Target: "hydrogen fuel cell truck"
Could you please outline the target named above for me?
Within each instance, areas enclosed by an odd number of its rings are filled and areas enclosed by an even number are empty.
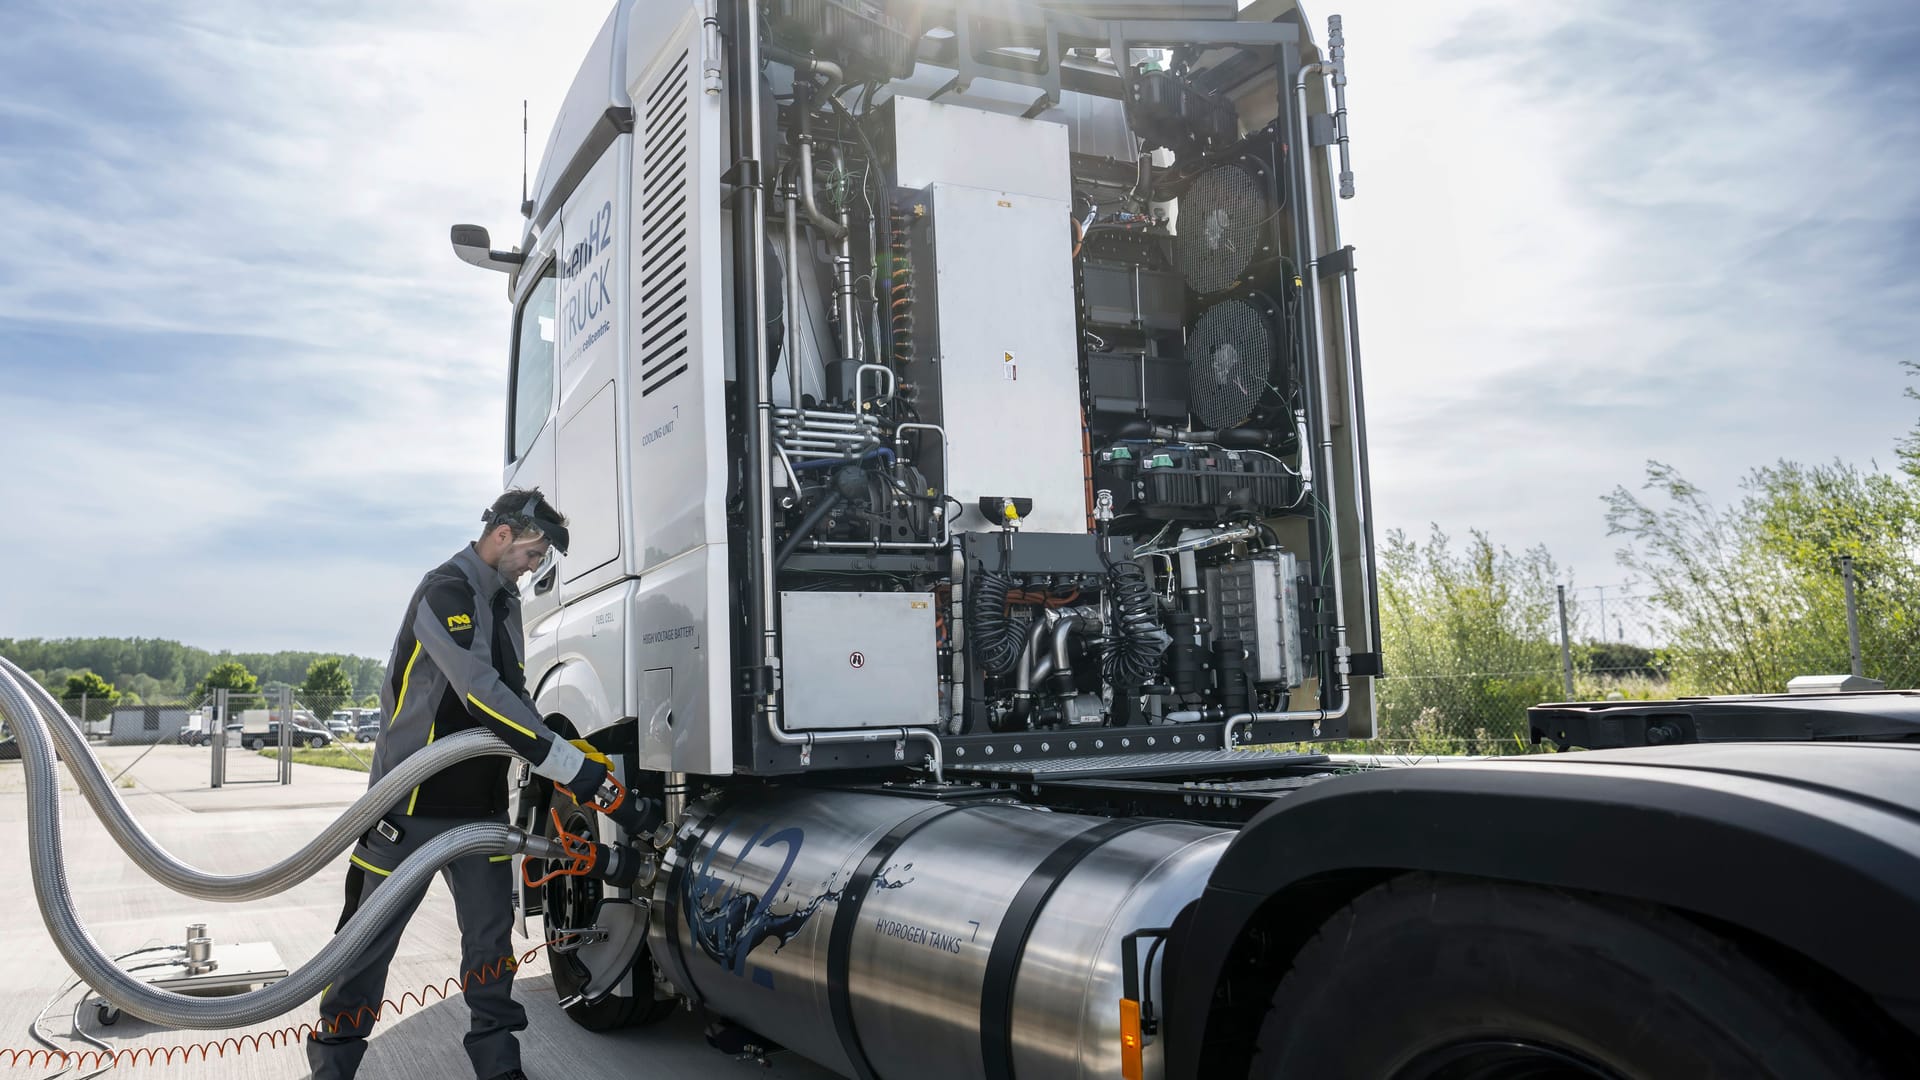
[[[1370,735],[1381,668],[1353,249],[1342,244],[1335,208],[1352,190],[1340,20],[1318,45],[1294,3],[1173,0],[942,3],[905,0],[627,0],[616,5],[579,66],[524,204],[524,235],[502,250],[474,225],[452,230],[462,260],[505,273],[512,314],[504,480],[546,490],[572,520],[570,554],[524,589],[528,684],[552,724],[593,742],[666,817],[657,833],[629,836],[523,775],[518,824],[597,836],[645,862],[630,889],[567,874],[522,891],[522,914],[543,917],[566,1013],[593,1030],[653,1022],[684,1006],[706,1011],[715,1043],[748,1054],[787,1048],[852,1078],[1078,1077],[1853,1076],[1912,1067],[1920,1021],[1920,746],[1688,746],[1358,771],[1312,751],[1314,742]]]

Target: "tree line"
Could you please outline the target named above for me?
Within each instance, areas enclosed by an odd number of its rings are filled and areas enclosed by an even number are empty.
[[[57,696],[133,704],[197,700],[212,688],[222,687],[245,693],[273,693],[286,686],[296,687],[303,698],[322,696],[330,701],[372,704],[385,672],[384,660],[311,651],[247,652],[211,652],[166,639],[102,638],[0,639],[0,655],[10,659]]]

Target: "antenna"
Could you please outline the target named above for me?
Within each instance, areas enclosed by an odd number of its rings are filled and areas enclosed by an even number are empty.
[[[522,191],[521,210],[523,217],[530,217],[533,209],[528,193],[528,100],[523,98],[523,149],[522,172]]]

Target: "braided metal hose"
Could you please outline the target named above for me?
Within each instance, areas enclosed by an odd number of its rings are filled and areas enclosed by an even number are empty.
[[[496,735],[477,729],[455,733],[406,758],[316,836],[280,862],[258,870],[235,874],[213,874],[184,862],[165,850],[133,817],[74,722],[47,691],[12,662],[0,656],[0,666],[39,706],[38,712],[84,797],[123,851],[147,874],[173,891],[199,899],[221,902],[240,902],[278,894],[306,880],[335,859],[422,782],[455,763],[483,756],[509,756],[513,753]]]
[[[249,1025],[286,1013],[322,992],[371,941],[380,927],[411,906],[442,867],[463,856],[523,853],[540,858],[566,857],[557,844],[498,823],[474,823],[441,834],[406,859],[312,959],[269,987],[231,997],[201,998],[154,988],[120,968],[95,941],[77,916],[67,878],[62,839],[62,815],[54,753],[46,723],[8,664],[0,672],[0,718],[8,723],[21,747],[27,793],[29,863],[36,901],[55,945],[74,972],[112,1005],[156,1024],[195,1030]],[[84,746],[67,760],[74,765],[93,756]]]

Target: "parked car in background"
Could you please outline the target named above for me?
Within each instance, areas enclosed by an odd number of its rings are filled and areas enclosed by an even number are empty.
[[[334,736],[321,728],[295,724],[291,730],[289,742],[293,745],[304,745],[317,749],[328,745],[334,741]],[[264,731],[243,731],[241,737],[243,746],[252,750],[278,745],[280,737],[278,721],[268,723]]]
[[[373,742],[378,736],[382,728],[381,723],[375,718],[361,721],[356,730],[356,736],[360,742]]]

